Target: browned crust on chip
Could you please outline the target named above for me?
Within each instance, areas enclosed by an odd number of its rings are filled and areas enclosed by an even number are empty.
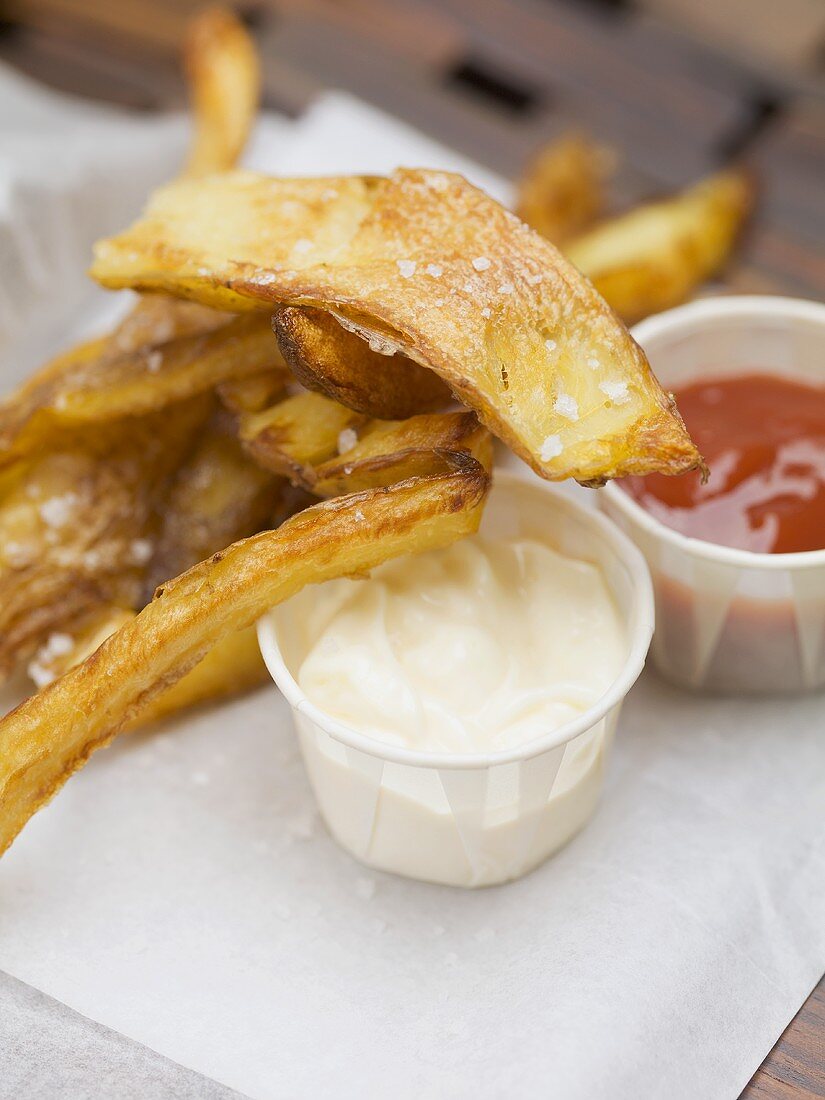
[[[472,455],[489,471],[492,467],[492,441],[488,432],[479,423],[475,414],[467,411],[424,414],[397,423],[375,422],[366,424],[356,445],[350,450],[315,467],[307,485],[317,496],[325,497],[387,485],[406,478],[432,474],[443,466],[443,452],[465,452]]]
[[[0,468],[41,448],[54,447],[60,433],[87,433],[106,423],[156,412],[182,400],[201,394],[228,380],[245,378],[267,368],[287,372],[267,319],[259,315],[245,315],[222,324],[217,330],[192,334],[113,356],[110,345],[94,342],[74,349],[42,370],[0,405]]]
[[[190,22],[184,43],[183,56],[194,116],[194,133],[186,169],[187,176],[192,177],[225,170],[235,165],[246,143],[256,116],[260,94],[260,73],[256,49],[242,22],[232,11],[215,5],[203,11]]]
[[[162,289],[225,309],[279,305],[315,306],[332,313],[364,338],[390,339],[402,347],[409,358],[434,370],[482,421],[542,476],[555,481],[571,476],[588,483],[640,470],[679,473],[699,466],[700,456],[651,371],[645,357],[611,309],[581,274],[549,243],[459,176],[426,170],[399,170],[388,179],[272,180],[246,173],[211,178],[199,186],[179,184],[159,192],[144,220],[119,238],[100,244],[93,273],[104,285]],[[573,422],[557,411],[560,384],[575,386],[582,415]],[[606,401],[599,382],[627,384],[625,401]],[[232,224],[213,231],[215,207],[226,210]],[[308,250],[294,251],[305,240]]]
[[[380,353],[355,334],[347,332],[333,316],[319,309],[290,306],[275,310],[273,325],[282,354],[298,380],[309,389],[318,391],[348,407],[371,417],[383,419],[401,419],[442,408],[450,402],[452,395],[447,385],[431,370],[392,350],[392,345],[385,340],[380,343],[390,354]]]
[[[324,502],[300,513],[276,531],[265,532],[235,544],[162,587],[151,604],[103,643],[88,659],[0,720],[0,851],[5,850],[26,822],[96,750],[106,744],[160,694],[181,679],[221,639],[254,623],[263,613],[309,584],[368,570],[393,557],[441,547],[476,530],[489,484],[488,474],[470,455],[445,455],[445,470],[437,475]]]

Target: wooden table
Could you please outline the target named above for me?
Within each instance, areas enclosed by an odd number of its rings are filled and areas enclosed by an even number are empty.
[[[341,87],[402,118],[506,176],[515,176],[534,147],[571,127],[587,130],[619,149],[622,158],[614,194],[619,205],[683,184],[736,156],[755,166],[761,185],[760,211],[726,282],[741,292],[778,292],[825,300],[825,85],[815,66],[825,35],[825,5],[819,0],[723,0],[709,6],[678,0],[593,0],[581,5],[555,0],[265,0],[241,6],[256,34],[265,62],[265,105],[296,116],[323,87]],[[175,55],[186,18],[200,5],[188,0],[7,0],[0,36],[0,58],[56,87],[145,111],[180,105],[184,98]],[[825,1098],[825,982],[823,978],[742,1095],[749,1100]],[[730,46],[745,41],[748,52],[734,55]]]

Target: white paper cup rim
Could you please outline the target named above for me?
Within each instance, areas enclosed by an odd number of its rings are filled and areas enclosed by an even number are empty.
[[[701,299],[652,316],[639,323],[631,330],[634,338],[643,348],[649,341],[670,330],[694,326],[724,318],[745,320],[749,317],[784,319],[790,321],[810,321],[822,326],[825,336],[825,304],[807,300],[765,295],[742,295]],[[825,549],[799,552],[772,554],[729,547],[688,536],[669,527],[646,511],[631,495],[613,482],[601,489],[619,510],[624,512],[649,534],[696,557],[741,568],[764,570],[776,570],[820,568],[825,564]]]
[[[630,573],[634,593],[632,610],[627,623],[627,653],[621,669],[607,691],[590,707],[574,718],[542,736],[515,747],[488,753],[443,753],[422,751],[389,744],[363,733],[326,713],[308,699],[292,675],[282,656],[271,612],[259,619],[257,630],[262,655],[273,680],[294,709],[343,745],[389,762],[415,767],[459,770],[485,768],[531,759],[572,740],[598,723],[609,711],[623,700],[643,669],[653,633],[654,607],[652,581],[643,555],[630,539],[607,517],[564,496],[547,484],[529,481],[522,475],[496,470],[495,479],[499,486],[510,482],[553,501],[552,507],[564,510],[589,524],[596,536],[608,544]]]

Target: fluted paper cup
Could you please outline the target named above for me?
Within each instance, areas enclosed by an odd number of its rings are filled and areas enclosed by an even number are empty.
[[[716,692],[750,694],[811,690],[825,686],[825,550],[784,554],[757,553],[725,547],[681,535],[651,516],[619,486],[611,483],[598,493],[601,506],[643,550],[652,574],[656,598],[656,628],[652,648],[652,660],[663,675],[679,685]],[[701,300],[647,319],[632,330],[665,388],[674,388],[704,376],[721,377],[754,372],[768,372],[811,384],[825,385],[825,305],[780,297],[739,296]]]
[[[625,626],[626,654],[622,668],[608,691],[589,710],[540,738],[506,751],[470,754],[424,752],[383,743],[329,716],[308,700],[294,678],[303,657],[300,631],[287,602],[259,622],[259,640],[267,666],[291,707],[307,770],[322,815],[335,839],[357,858],[372,867],[433,882],[472,887],[500,883],[524,875],[569,841],[591,818],[601,793],[605,760],[623,699],[643,667],[653,630],[653,597],[645,561],[631,542],[607,519],[545,485],[511,474],[497,473],[481,529],[490,536],[533,536],[566,554],[600,564]]]

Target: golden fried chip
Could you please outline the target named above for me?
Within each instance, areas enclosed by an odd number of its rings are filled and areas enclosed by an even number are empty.
[[[268,673],[260,652],[254,627],[248,627],[221,639],[194,668],[168,689],[162,692],[137,714],[128,728],[133,731],[163,717],[200,704],[239,695],[251,690],[266,681]],[[70,634],[52,635],[30,665],[29,671],[38,687],[42,689],[90,656],[115,632],[133,621],[138,612],[108,605]]]
[[[530,161],[518,186],[516,209],[518,216],[539,233],[557,245],[584,230],[600,215],[605,204],[604,185],[611,168],[613,158],[607,150],[580,135],[569,135],[543,147]]]
[[[95,431],[68,449],[49,450],[16,466],[5,479],[0,504],[0,682],[53,633],[80,614],[111,600],[127,606],[137,603],[144,569],[151,554],[152,527],[157,498],[167,479],[189,451],[210,410],[208,398],[176,404],[168,413],[118,423],[110,429]]]
[[[171,486],[158,505],[160,528],[144,581],[144,602],[148,601],[157,586],[241,538],[251,535],[265,527],[278,498],[282,480],[264,469],[247,454],[219,415],[205,429],[193,451],[175,473]]]
[[[148,294],[140,297],[126,316],[104,340],[101,351],[109,361],[124,354],[144,350],[183,337],[205,334],[227,325],[230,319],[228,315],[195,303],[156,294]]]
[[[160,410],[173,403],[212,389],[220,382],[258,373],[265,368],[286,370],[267,319],[260,314],[232,319],[215,331],[180,337],[167,343],[111,357],[107,354],[94,355],[97,343],[82,346],[49,366],[0,404],[0,466],[59,441],[57,433],[76,432],[128,416],[139,416]]]
[[[228,9],[211,7],[190,22],[184,48],[184,64],[190,86],[195,130],[186,172],[191,177],[222,171],[234,166],[245,145],[256,116],[260,92],[260,71],[255,46],[240,20]]]
[[[441,451],[465,451],[473,455],[488,470],[492,468],[492,442],[489,433],[479,423],[474,413],[465,411],[424,414],[401,421],[370,421],[359,431],[353,430],[352,446],[339,455],[315,467],[309,483],[314,494],[326,497],[383,486],[407,478],[429,474],[442,465]]]
[[[273,403],[284,391],[289,377],[280,369],[275,368],[248,377],[221,383],[217,388],[218,395],[226,409],[237,415],[259,412]]]
[[[245,172],[174,184],[156,193],[143,219],[122,235],[98,245],[92,274],[106,286],[161,290],[225,309],[269,308],[275,303],[314,305],[329,311],[365,338],[395,344],[409,357],[435,370],[464,403],[476,410],[482,422],[547,479],[574,477],[589,484],[629,473],[682,472],[702,463],[670,397],[661,390],[642,352],[594,288],[549,243],[459,176],[428,170],[398,170],[390,179],[275,180]]]
[[[444,546],[476,530],[489,484],[488,475],[474,459],[464,454],[445,457],[446,470],[436,476],[404,481],[394,486],[326,501],[298,514],[276,531],[264,532],[234,545],[166,585],[146,608],[102,644],[86,661],[26,701],[0,721],[0,852],[4,851],[27,821],[91,755],[201,661],[220,640],[251,625],[266,611],[311,584],[370,569],[391,558]]]
[[[319,309],[289,306],[278,309],[272,321],[282,354],[298,380],[309,389],[318,391],[350,408],[375,418],[399,419],[442,408],[451,401],[450,389],[433,371],[396,352],[395,345],[373,339],[368,343],[355,334],[347,333],[331,315]]]
[[[262,411],[252,414],[242,414],[239,418],[239,438],[249,453],[260,465],[305,487],[311,487],[312,467],[337,453],[341,433],[363,422],[363,416],[317,393],[304,392],[289,397]]]
[[[564,245],[565,254],[593,283],[596,288],[626,322],[631,323],[685,301],[699,284],[716,273],[725,264],[752,208],[754,197],[753,181],[744,171],[730,170],[713,176],[671,198],[635,208],[628,213],[604,223]]]

